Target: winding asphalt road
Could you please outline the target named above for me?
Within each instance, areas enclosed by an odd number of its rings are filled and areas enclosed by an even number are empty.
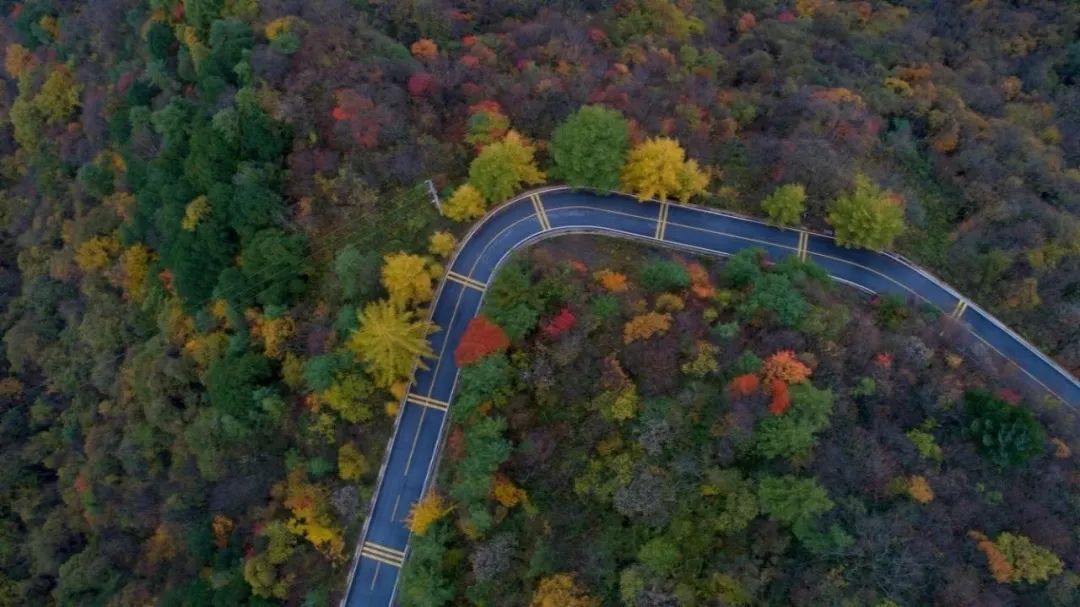
[[[392,604],[411,535],[402,520],[432,480],[458,372],[451,355],[469,320],[478,313],[486,287],[501,263],[515,250],[537,240],[565,233],[595,233],[645,240],[653,243],[707,254],[726,256],[748,247],[762,247],[774,258],[793,255],[812,260],[839,281],[874,293],[896,293],[932,304],[968,326],[973,335],[1014,363],[1022,372],[1067,403],[1080,407],[1080,382],[1000,322],[931,275],[893,254],[839,247],[831,237],[795,229],[784,229],[752,219],[698,207],[653,201],[639,202],[631,196],[554,187],[527,193],[488,213],[463,239],[431,306],[431,319],[440,329],[430,337],[437,359],[416,374],[398,418],[377,483],[375,496],[361,535],[343,607],[384,607]]]

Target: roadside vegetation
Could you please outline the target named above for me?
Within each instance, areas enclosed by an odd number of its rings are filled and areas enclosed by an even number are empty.
[[[0,3],[0,595],[0,605],[325,605],[338,599],[408,375],[429,354],[427,310],[438,279],[469,223],[506,198],[536,185],[559,182],[683,200],[834,233],[850,246],[892,247],[925,264],[1074,371],[1080,368],[1080,174],[1080,14],[1062,2],[897,3],[644,0],[464,3],[448,0],[24,0]],[[628,314],[617,287],[689,297],[681,262],[657,260],[639,272],[605,274],[608,295],[556,319],[559,284],[538,303],[507,285],[485,314],[511,340],[506,359],[478,355],[489,342],[476,340],[474,384],[481,391],[517,365],[513,350],[565,325]],[[727,314],[771,314],[789,332],[818,316],[811,296],[791,297],[799,275],[773,270],[747,277],[758,285]],[[1000,461],[1050,462],[1030,453],[1040,441],[1013,409],[971,404],[987,414],[979,429]],[[630,351],[687,331],[670,296],[602,334]],[[518,447],[512,424],[483,423],[474,470],[495,472]],[[579,577],[548,577],[544,602],[555,606],[613,594],[582,566]],[[1054,552],[1069,567],[1068,549],[1023,526],[970,525],[1006,554],[1026,546],[1014,533]],[[484,480],[451,494],[455,514],[483,523]],[[608,414],[641,419],[648,389],[635,378],[638,394],[603,405]],[[1037,410],[1047,440],[1078,446]],[[830,386],[827,373],[796,350],[816,386]],[[866,358],[857,339],[831,354]],[[525,294],[537,274],[531,270],[513,279]],[[441,216],[428,194],[428,179],[444,204]],[[772,387],[759,376],[757,396],[771,399]],[[906,303],[884,299],[881,310],[906,310]]]
[[[1070,476],[1075,467],[1076,414],[1025,402],[1021,386],[1004,379],[984,351],[935,311],[890,298],[868,298],[831,282],[819,268],[790,258],[778,262],[750,249],[721,264],[628,245],[575,239],[551,242],[522,253],[495,278],[482,314],[472,321],[455,355],[463,368],[437,484],[411,511],[412,553],[404,571],[400,597],[405,606],[432,607],[455,604],[553,605],[866,605],[975,604],[1072,605],[1080,588],[1080,542],[1072,530],[1080,495]]]

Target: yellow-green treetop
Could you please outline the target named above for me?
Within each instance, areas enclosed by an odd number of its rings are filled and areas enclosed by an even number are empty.
[[[656,198],[663,200],[673,196],[682,202],[687,202],[695,195],[704,192],[708,182],[708,177],[699,167],[696,161],[686,159],[685,152],[676,140],[664,137],[649,138],[631,149],[622,171],[622,186],[633,193],[641,200]]]

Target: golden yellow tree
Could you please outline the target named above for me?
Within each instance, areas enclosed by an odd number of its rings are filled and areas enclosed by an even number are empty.
[[[628,344],[641,339],[647,339],[657,334],[665,333],[670,327],[672,320],[672,316],[666,313],[650,312],[634,317],[624,325],[624,343]]]
[[[55,64],[50,69],[48,75],[34,99],[34,105],[41,113],[47,124],[59,124],[64,122],[79,105],[79,97],[83,86],[77,82],[73,70],[65,64]]]
[[[443,205],[443,212],[445,216],[455,221],[467,221],[481,216],[485,213],[487,204],[483,196],[477,188],[467,183],[457,188],[451,196]]]
[[[429,252],[440,257],[447,257],[453,252],[457,245],[457,240],[451,232],[447,231],[437,231],[430,236],[429,241]]]
[[[121,246],[118,236],[113,234],[106,236],[98,236],[81,243],[76,252],[75,261],[79,268],[85,272],[103,268],[110,263],[110,258],[120,252]]]
[[[530,603],[530,607],[595,607],[600,604],[599,600],[588,596],[586,592],[578,586],[573,574],[561,573],[544,578],[539,583]]]
[[[328,507],[329,501],[329,492],[325,487],[309,482],[304,478],[304,471],[299,467],[288,474],[287,480],[276,487],[274,492],[283,498],[284,504],[291,511],[292,516],[287,523],[288,530],[294,534],[305,538],[318,550],[329,558],[335,560],[341,557],[344,546],[342,530],[337,524]]]
[[[369,303],[359,315],[360,325],[348,340],[348,347],[363,361],[367,364],[377,385],[388,388],[401,379],[406,378],[411,374],[414,363],[418,363],[424,368],[422,359],[434,357],[427,335],[435,331],[436,327],[427,320],[416,320],[414,312],[403,309],[387,299]]]
[[[432,280],[426,266],[428,262],[423,256],[400,252],[384,255],[381,277],[381,283],[386,288],[391,302],[403,306],[415,303],[421,303],[429,301],[433,297]]]
[[[527,492],[523,489],[514,484],[510,478],[504,474],[496,473],[492,488],[492,495],[499,504],[507,508],[511,508],[520,504],[527,499]]]
[[[121,276],[120,283],[127,301],[141,301],[145,292],[145,281],[151,264],[155,258],[154,254],[145,246],[140,243],[125,249],[120,258]]]
[[[717,372],[719,368],[718,356],[720,352],[720,348],[705,340],[698,340],[695,345],[694,355],[681,366],[681,371],[686,374],[697,377],[703,377],[711,373]]]
[[[412,506],[405,522],[411,531],[418,535],[424,535],[434,523],[450,512],[453,508],[452,504],[440,494],[434,491],[430,491]]]
[[[656,297],[655,304],[655,310],[665,312],[676,312],[685,309],[685,300],[679,295],[672,293],[661,293]]]
[[[264,31],[265,36],[270,40],[275,40],[284,34],[294,31],[300,23],[300,19],[295,16],[289,14],[288,16],[280,17],[271,21],[265,26]]]
[[[154,533],[144,544],[144,556],[146,560],[153,564],[161,563],[172,559],[178,552],[179,547],[176,539],[165,524],[159,523]]]
[[[678,142],[670,138],[659,137],[647,139],[630,150],[621,177],[623,186],[642,200],[657,198],[662,200],[672,197],[686,203],[693,196],[704,192],[708,182],[708,177],[699,167],[696,161],[686,159],[685,152]]]
[[[181,223],[181,228],[186,231],[194,231],[198,225],[199,221],[209,213],[211,209],[207,195],[200,195],[189,202],[185,209],[185,213]]]
[[[291,317],[285,315],[274,318],[267,318],[252,311],[248,316],[253,337],[262,338],[265,353],[268,358],[280,359],[284,356],[286,343],[294,335],[296,327],[295,322]]]
[[[339,448],[338,459],[339,478],[348,481],[353,481],[358,480],[369,471],[370,467],[367,460],[353,442],[346,442]]]

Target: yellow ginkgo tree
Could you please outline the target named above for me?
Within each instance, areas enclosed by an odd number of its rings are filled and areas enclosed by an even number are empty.
[[[381,275],[381,283],[388,293],[391,301],[402,306],[430,301],[433,295],[432,278],[427,268],[428,259],[423,256],[400,252],[388,254],[384,257]]]
[[[449,218],[455,221],[467,221],[482,216],[486,211],[487,203],[480,191],[471,184],[466,183],[457,188],[443,206],[443,212]]]
[[[695,195],[703,193],[708,183],[708,175],[700,169],[696,161],[686,158],[685,151],[676,140],[664,137],[656,137],[645,140],[631,149],[622,170],[622,186],[633,193],[641,200],[656,198],[663,200],[672,197],[682,202],[686,202]]]
[[[417,361],[424,368],[422,359],[435,357],[426,336],[438,329],[430,321],[417,319],[414,312],[400,306],[389,300],[378,300],[367,305],[359,315],[359,326],[348,340],[348,347],[366,364],[377,386],[388,388],[401,379],[409,377]]]

